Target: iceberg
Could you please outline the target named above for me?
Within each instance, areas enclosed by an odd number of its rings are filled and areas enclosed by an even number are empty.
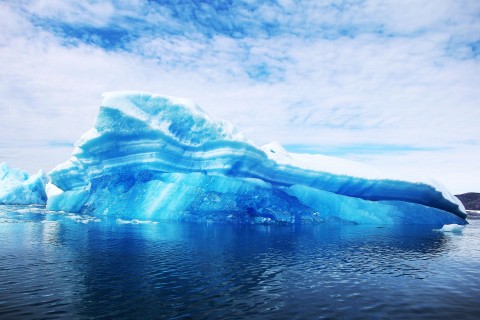
[[[122,220],[155,221],[172,220],[244,223],[322,223],[345,224],[430,224],[440,227],[446,224],[466,224],[466,213],[461,203],[439,184],[431,181],[416,181],[358,163],[327,156],[289,153],[277,142],[258,147],[228,122],[213,119],[194,103],[189,100],[141,92],[113,92],[103,94],[103,100],[93,127],[76,142],[71,159],[50,171],[51,185],[48,189],[47,209],[99,216],[108,215]]]
[[[48,178],[46,174],[41,169],[37,174],[30,176],[27,172],[20,169],[12,168],[5,162],[0,164],[0,204],[16,205],[45,204],[47,200],[45,188]]]

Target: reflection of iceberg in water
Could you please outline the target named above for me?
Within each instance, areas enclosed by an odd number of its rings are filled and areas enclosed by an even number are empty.
[[[466,228],[463,235],[457,236],[432,231],[431,226],[335,226],[298,224],[285,226],[273,225],[231,225],[183,223],[117,224],[115,217],[104,216],[101,223],[77,223],[67,214],[52,213],[36,207],[29,212],[27,206],[0,206],[0,217],[17,222],[1,224],[0,237],[2,252],[0,282],[4,290],[0,290],[0,312],[7,318],[22,318],[26,311],[44,318],[53,316],[50,311],[65,318],[189,318],[193,314],[198,318],[247,318],[254,314],[260,318],[294,318],[299,314],[306,318],[314,318],[320,314],[333,318],[353,318],[359,314],[371,318],[401,310],[402,319],[406,314],[418,317],[418,308],[426,308],[433,318],[452,317],[459,312],[478,314],[478,287],[470,285],[478,279],[478,224],[474,223]]]
[[[309,225],[293,227],[260,225],[256,226],[224,226],[200,224],[178,224],[171,223],[151,225],[118,225],[110,232],[120,236],[108,241],[100,241],[92,231],[80,246],[87,247],[88,256],[81,259],[88,262],[83,279],[86,290],[84,305],[87,317],[101,312],[116,314],[112,306],[143,305],[138,315],[152,315],[158,313],[159,304],[165,317],[177,315],[190,308],[198,309],[197,317],[211,316],[212,300],[218,313],[214,318],[233,318],[236,311],[240,317],[254,307],[272,311],[289,306],[284,294],[291,292],[299,302],[307,284],[314,290],[318,290],[318,300],[312,301],[311,290],[304,303],[317,312],[319,300],[335,302],[336,297],[328,297],[329,292],[353,293],[368,290],[383,290],[375,281],[402,278],[420,279],[429,277],[432,272],[416,262],[438,258],[448,253],[448,238],[438,233],[432,233],[431,228],[388,228],[380,229],[364,226],[315,226]],[[119,282],[112,278],[109,266],[113,266],[123,280]],[[99,291],[95,289],[99,280],[110,287],[109,291]],[[141,302],[148,298],[156,299],[158,305],[146,305]],[[111,249],[122,247],[121,253]],[[92,225],[98,229],[102,225]]]
[[[111,93],[105,95],[93,129],[84,134],[77,143],[72,158],[49,173],[56,192],[50,194],[47,205],[49,209],[100,215],[112,215],[125,220],[155,220],[220,221],[238,223],[268,223],[277,222],[298,223],[369,224],[430,224],[440,226],[447,223],[465,224],[466,213],[458,200],[440,186],[430,182],[412,181],[353,162],[320,155],[304,155],[288,153],[277,142],[258,148],[248,141],[229,123],[213,120],[193,103],[185,100],[143,93]]]

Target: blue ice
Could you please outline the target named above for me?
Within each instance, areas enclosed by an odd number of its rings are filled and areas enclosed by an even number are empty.
[[[0,204],[45,204],[47,200],[47,194],[46,196],[45,186],[48,180],[47,176],[41,169],[37,174],[30,176],[27,172],[20,169],[12,168],[5,162],[0,164]]]

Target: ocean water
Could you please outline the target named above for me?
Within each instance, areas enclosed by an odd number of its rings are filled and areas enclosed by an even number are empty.
[[[445,319],[478,319],[480,315],[480,220],[473,220],[460,234],[435,231],[428,227],[408,227],[297,225],[292,226],[155,223],[101,219],[49,212],[40,207],[0,206],[0,319],[53,319],[57,318],[82,319],[299,319],[395,319],[418,318]]]

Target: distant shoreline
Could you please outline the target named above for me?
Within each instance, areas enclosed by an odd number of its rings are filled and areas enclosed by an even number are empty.
[[[466,210],[466,211],[468,215],[467,220],[473,219],[474,220],[480,220],[480,210]]]
[[[455,196],[461,201],[465,208],[467,212],[467,213],[475,215],[480,215],[480,193],[473,192],[469,192],[469,193],[460,194]]]

